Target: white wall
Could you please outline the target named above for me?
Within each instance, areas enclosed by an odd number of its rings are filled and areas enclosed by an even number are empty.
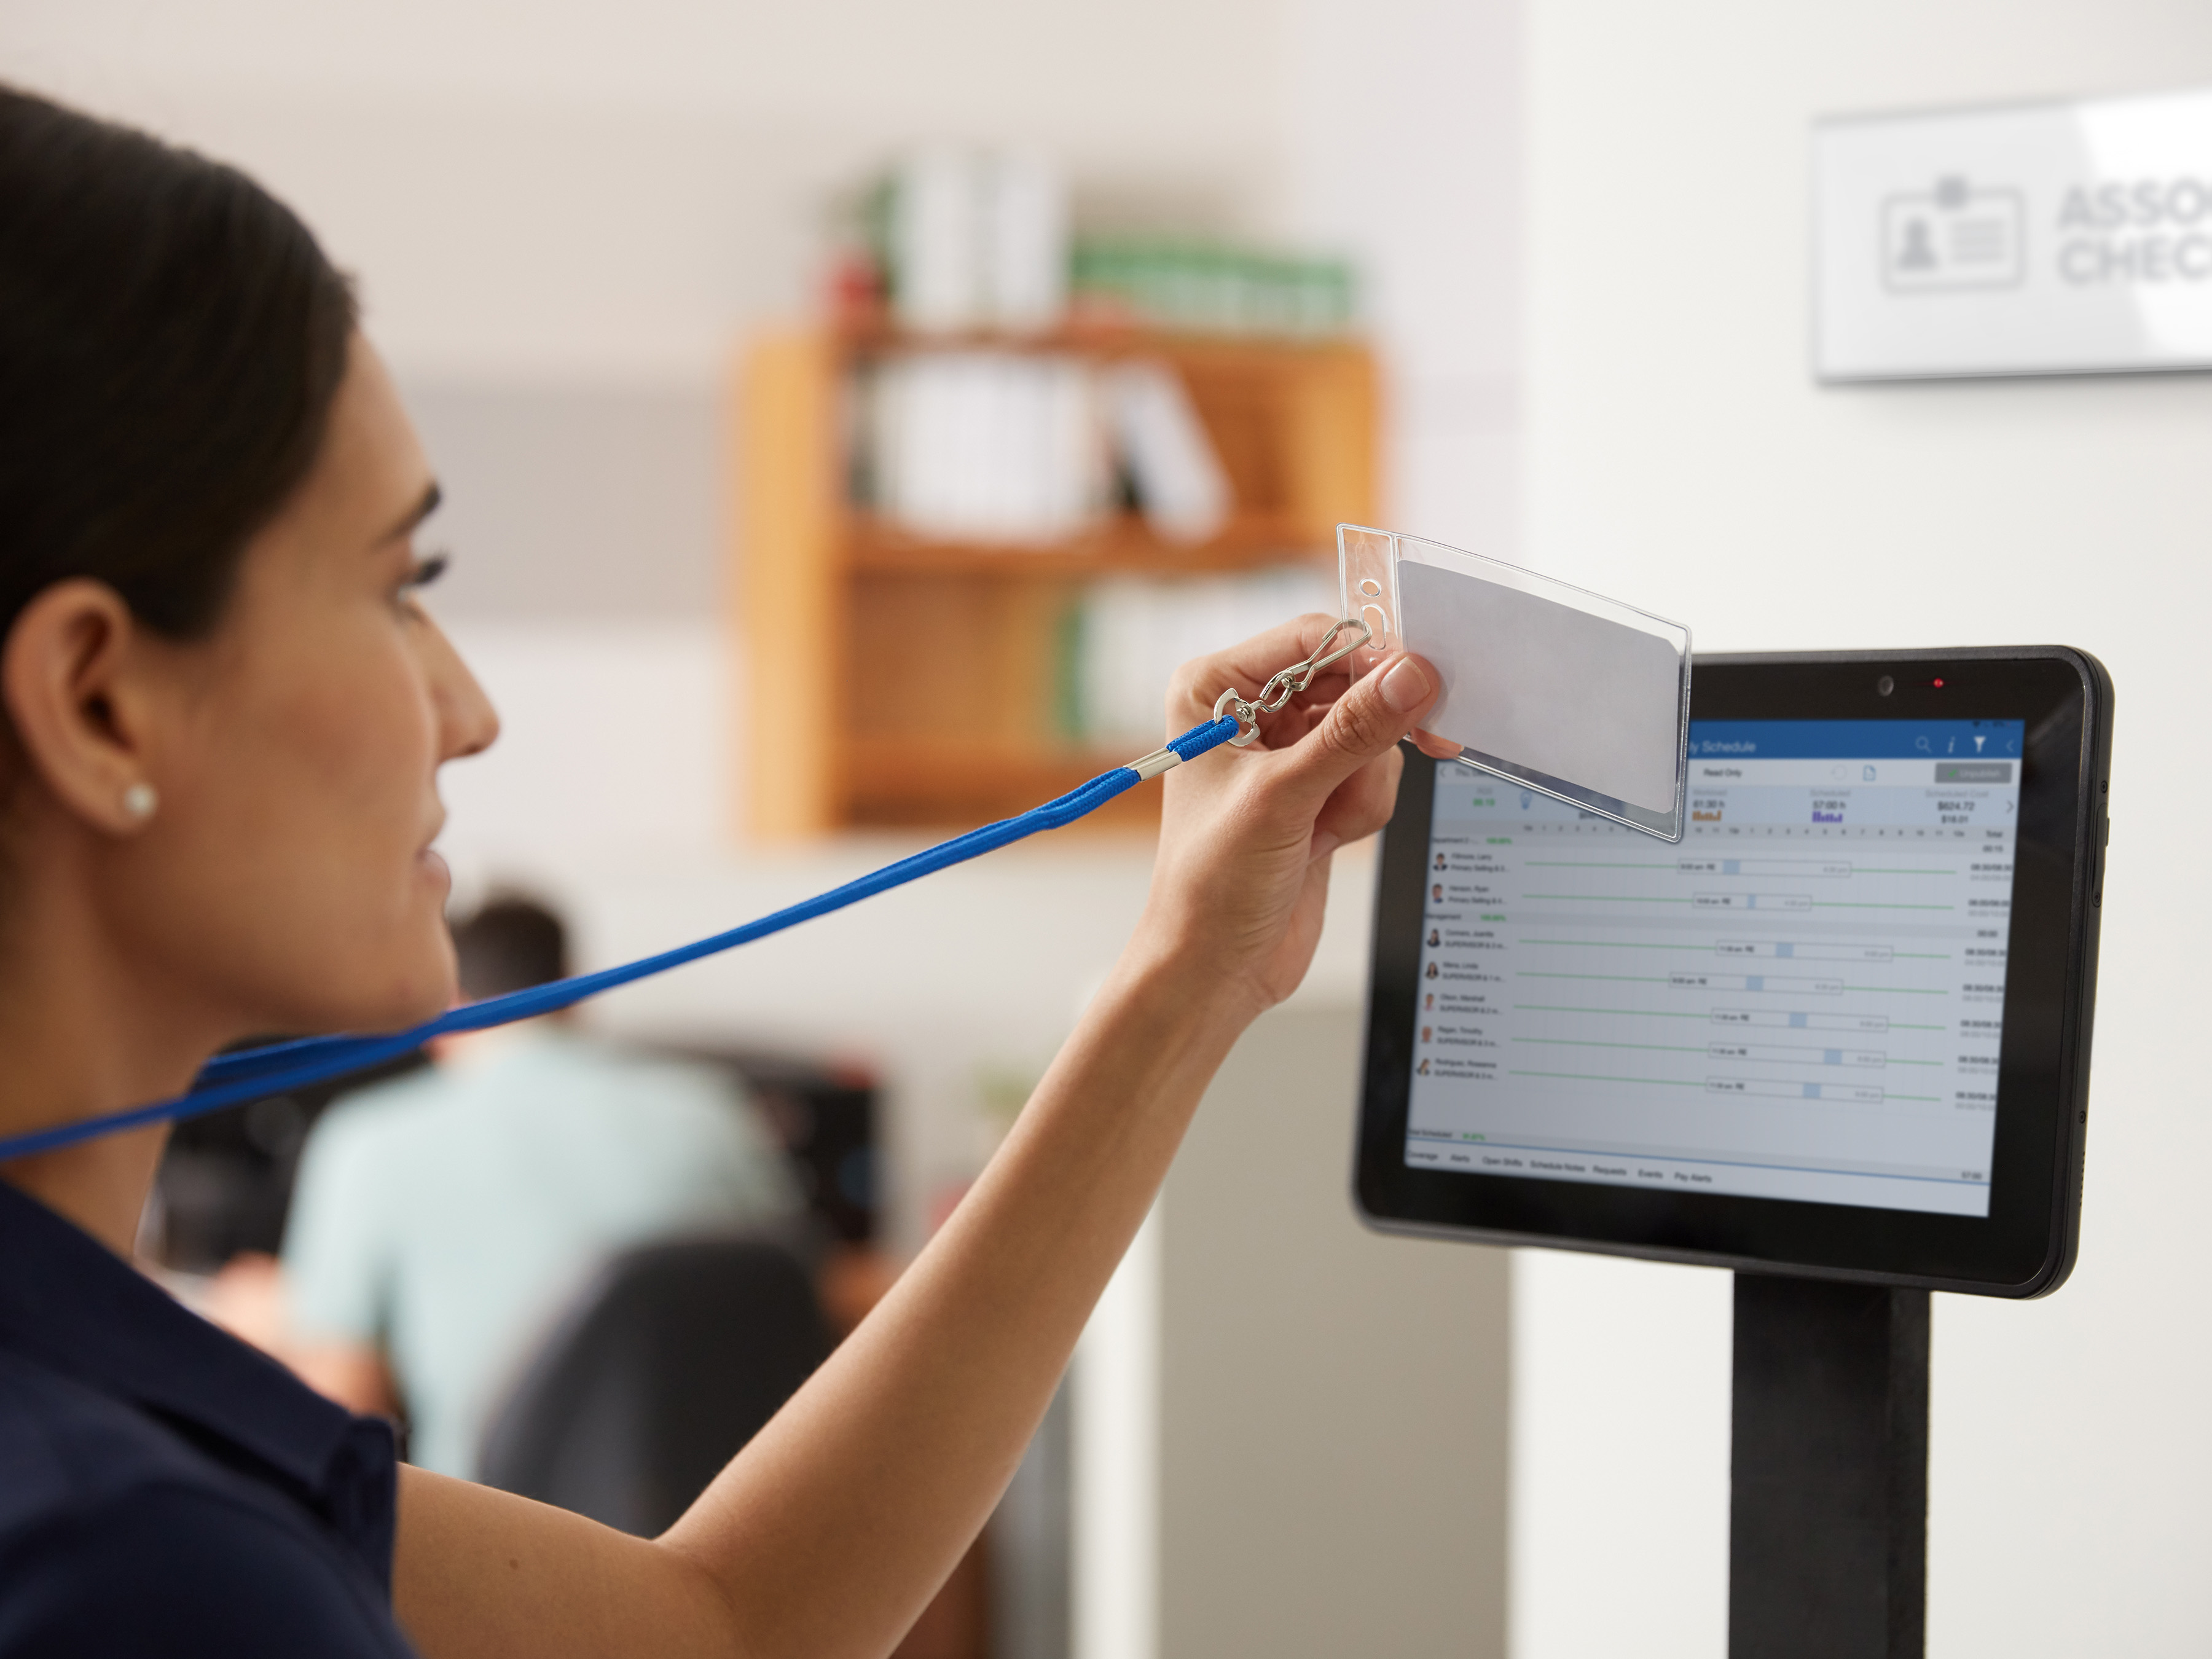
[[[1162,1306],[1161,1226],[1157,1202],[1119,1266],[1087,1324],[1072,1365],[1071,1659],[1157,1659],[1160,1652]]]
[[[0,14],[0,61],[8,77],[142,122],[246,165],[302,211],[341,259],[363,272],[373,329],[408,374],[711,375],[745,323],[800,300],[823,199],[899,143],[936,134],[1033,139],[1098,182],[1216,196],[1225,211],[1258,216],[1279,188],[1280,0],[1139,0],[1036,6],[1012,0],[823,0],[799,6],[764,0],[344,0],[305,7],[275,0],[12,0]]]
[[[1210,1090],[1156,1210],[1158,1317],[1158,1659],[1503,1659],[1505,1621],[1508,1259],[1503,1251],[1385,1237],[1364,1227],[1350,1203],[1349,1154],[1366,1031],[1362,999],[1310,994],[1260,1020],[1237,1045]]]
[[[1529,550],[1545,569],[1692,622],[1702,649],[2069,641],[2100,654],[2119,685],[2114,855],[2107,884],[2081,1266],[2055,1299],[2023,1305],[1940,1297],[1935,1318],[1929,1651],[1939,1656],[2198,1655],[2212,1649],[2212,1312],[2197,1282],[2200,1173],[2212,1160],[2195,1008],[2212,902],[2197,843],[2212,786],[2189,758],[2200,744],[2207,478],[2212,478],[2212,382],[2202,378],[1817,390],[1807,374],[1807,128],[1816,115],[1895,106],[2154,88],[2212,80],[2212,9],[2155,0],[1531,0],[1529,43]],[[1524,1659],[1723,1651],[1728,1284],[1719,1273],[1530,1255],[1517,1281],[1516,1653]]]
[[[1521,7],[1518,0],[1290,0],[1285,52],[1289,130],[1287,223],[1301,236],[1352,252],[1364,283],[1364,312],[1386,370],[1385,513],[1389,525],[1495,556],[1512,557],[1519,531],[1522,213]]]
[[[1504,1645],[1509,1272],[1505,1253],[1386,1237],[1363,1227],[1348,1201],[1347,1141],[1357,1099],[1365,1022],[1356,981],[1328,979],[1255,1024],[1215,1078],[1158,1202],[1087,1328],[1074,1370],[1076,1598],[1073,1659],[1497,1658]]]

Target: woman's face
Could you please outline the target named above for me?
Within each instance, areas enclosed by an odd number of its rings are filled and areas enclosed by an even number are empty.
[[[213,635],[195,643],[149,645],[161,689],[146,763],[159,807],[110,870],[112,914],[138,964],[168,975],[237,1033],[389,1028],[438,1012],[455,993],[451,946],[442,917],[450,877],[431,845],[443,822],[435,776],[443,762],[481,750],[496,736],[497,719],[478,685],[421,606],[417,591],[428,574],[415,532],[436,498],[431,472],[382,363],[357,336],[321,453],[296,495],[246,549],[234,592]]]

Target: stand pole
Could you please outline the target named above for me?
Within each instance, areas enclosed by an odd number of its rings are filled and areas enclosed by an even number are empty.
[[[1929,1292],[1739,1273],[1735,1278],[1729,1659],[1920,1659],[1924,1651],[1929,1308]]]

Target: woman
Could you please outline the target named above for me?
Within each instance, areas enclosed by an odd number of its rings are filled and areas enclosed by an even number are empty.
[[[1206,1081],[1244,1026],[1298,983],[1318,938],[1331,850],[1383,823],[1397,785],[1396,744],[1433,697],[1433,674],[1403,657],[1358,684],[1329,680],[1267,723],[1263,743],[1170,774],[1154,885],[1137,932],[991,1168],[878,1310],[663,1538],[641,1540],[507,1494],[396,1465],[385,1425],[352,1417],[169,1301],[126,1264],[163,1136],[153,1128],[0,1168],[0,1653],[583,1654],[876,1656],[892,1647],[981,1528],[1040,1416],[1089,1310],[1146,1210]],[[493,740],[496,717],[418,600],[436,570],[412,539],[438,491],[383,366],[356,331],[351,295],[298,221],[239,173],[29,97],[0,90],[0,1134],[88,1116],[181,1091],[211,1052],[253,1031],[395,1028],[440,1010],[453,994],[435,773]],[[1316,642],[1324,621],[1308,617],[1183,671],[1170,698],[1170,726],[1193,725],[1226,684],[1248,693]]]

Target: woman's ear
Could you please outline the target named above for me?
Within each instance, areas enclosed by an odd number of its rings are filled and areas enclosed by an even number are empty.
[[[148,636],[115,589],[100,581],[76,577],[53,584],[38,593],[19,615],[0,649],[0,699],[20,748],[22,766],[65,811],[104,833],[122,836],[138,830],[157,811],[160,787],[150,751],[152,700],[142,673]]]

